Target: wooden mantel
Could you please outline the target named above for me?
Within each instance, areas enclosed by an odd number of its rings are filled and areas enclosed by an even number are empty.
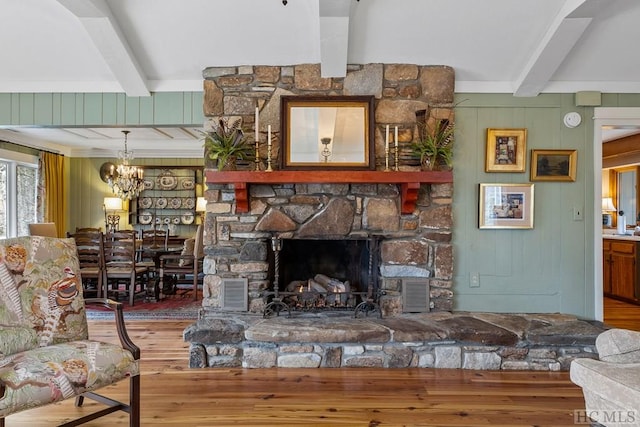
[[[319,171],[315,170],[311,171],[228,171],[206,170],[205,175],[207,184],[230,184],[234,185],[237,213],[244,213],[249,212],[248,184],[294,184],[317,183],[338,184],[342,183],[397,184],[401,186],[401,194],[402,214],[408,214],[413,213],[417,199],[420,184],[427,183],[453,183],[453,173],[449,171],[420,171],[416,172],[402,171],[333,171],[325,170]]]

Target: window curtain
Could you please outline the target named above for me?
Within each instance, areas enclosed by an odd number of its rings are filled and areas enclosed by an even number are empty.
[[[64,230],[66,222],[66,198],[64,192],[64,156],[48,152],[40,152],[39,175],[41,178],[41,183],[38,196],[39,218],[40,222],[51,222],[55,223],[58,237],[64,236]]]

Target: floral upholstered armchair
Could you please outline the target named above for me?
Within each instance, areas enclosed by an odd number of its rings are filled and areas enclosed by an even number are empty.
[[[75,426],[109,413],[121,410],[130,413],[130,426],[139,426],[139,362],[140,352],[128,337],[124,324],[121,304],[108,300],[84,300],[75,243],[73,238],[64,239],[45,237],[32,236],[0,240],[0,427],[5,426],[5,417],[16,412],[75,397],[77,406],[82,406],[84,396],[107,404],[107,408],[62,425]],[[99,303],[114,309],[117,329],[121,345],[89,340],[84,302]],[[130,380],[130,404],[124,404],[94,393],[98,389],[126,378]]]

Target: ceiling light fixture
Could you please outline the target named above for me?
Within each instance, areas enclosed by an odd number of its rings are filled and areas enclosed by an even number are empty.
[[[124,151],[118,151],[119,165],[114,169],[112,165],[111,175],[108,178],[108,183],[114,194],[124,200],[130,200],[139,196],[140,192],[144,190],[143,170],[138,167],[129,165],[133,157],[133,152],[127,150],[127,137],[130,131],[123,129],[124,139]]]

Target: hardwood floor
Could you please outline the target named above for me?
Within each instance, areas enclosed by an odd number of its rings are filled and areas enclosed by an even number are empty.
[[[201,369],[189,369],[187,364],[188,344],[182,341],[182,331],[191,321],[129,321],[127,323],[130,336],[142,349],[142,426],[442,426],[446,425],[463,426],[573,426],[573,410],[585,409],[581,389],[570,382],[567,372],[437,370],[433,369]],[[56,425],[99,406],[88,400],[83,408],[75,408],[72,399],[64,402],[11,415],[7,419],[7,427],[40,427]],[[91,338],[115,341],[111,321],[90,321]],[[126,414],[113,414],[86,424],[86,426],[128,426]],[[104,393],[119,399],[127,397],[127,381],[107,389]]]
[[[618,300],[610,298],[604,298],[604,322],[611,326],[633,330],[640,331],[640,305],[631,304]]]

